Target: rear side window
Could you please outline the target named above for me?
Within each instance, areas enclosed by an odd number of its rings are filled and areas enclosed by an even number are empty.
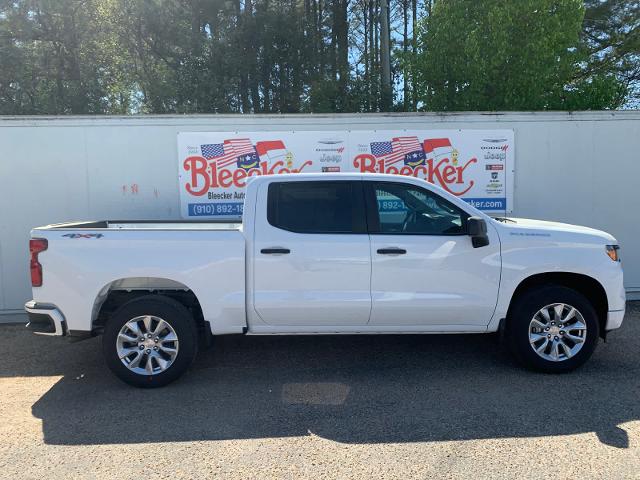
[[[267,215],[269,223],[275,227],[297,233],[332,233],[337,234],[366,233],[366,226],[363,191],[360,182],[346,181],[293,181],[273,183],[269,185]]]

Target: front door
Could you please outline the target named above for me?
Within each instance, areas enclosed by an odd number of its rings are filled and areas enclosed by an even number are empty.
[[[296,181],[293,176],[285,182],[275,182],[263,185],[258,195],[258,207],[267,211],[257,213],[254,244],[254,308],[260,319],[267,324],[298,327],[364,325],[368,322],[371,308],[370,282],[371,266],[369,239],[366,228],[362,182],[341,180],[329,181]]]
[[[488,224],[490,245],[475,249],[466,231],[467,213],[435,192],[421,186],[404,183],[365,181],[371,244],[372,266],[372,310],[370,324],[388,327],[413,325],[445,331],[459,329],[469,326],[471,331],[488,324],[493,314],[497,299],[501,269],[499,240],[494,229]]]

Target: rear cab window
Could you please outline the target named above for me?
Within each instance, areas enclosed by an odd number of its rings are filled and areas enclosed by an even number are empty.
[[[362,181],[340,180],[333,181],[298,181],[276,182],[270,184],[268,190],[267,221],[274,227],[296,233],[311,234],[367,234],[363,187]]]

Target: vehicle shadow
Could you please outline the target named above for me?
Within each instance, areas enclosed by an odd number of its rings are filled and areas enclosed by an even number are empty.
[[[640,340],[640,325],[628,317],[624,327],[599,346],[591,361],[577,372],[561,375],[536,374],[516,366],[494,335],[440,336],[231,337],[218,338],[213,349],[201,353],[189,372],[180,380],[162,389],[142,390],[126,386],[109,374],[100,357],[100,339],[50,348],[32,366],[14,367],[25,375],[63,374],[63,378],[32,406],[32,414],[42,420],[45,443],[65,445],[185,441],[300,436],[312,434],[339,442],[355,443],[440,441],[512,437],[536,437],[595,432],[602,443],[621,448],[629,447],[629,438],[619,424],[640,419],[640,361],[636,354]],[[640,310],[637,305],[631,309],[636,321]],[[6,363],[0,370],[0,377],[8,371]]]

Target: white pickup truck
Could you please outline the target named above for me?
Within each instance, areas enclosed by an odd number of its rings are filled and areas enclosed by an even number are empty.
[[[564,224],[511,218],[493,219],[430,183],[411,177],[369,174],[325,174],[267,175],[252,179],[246,189],[243,223],[151,222],[106,221],[50,225],[32,230],[30,244],[33,299],[25,305],[30,317],[29,327],[41,334],[83,337],[102,334],[104,354],[109,368],[124,381],[144,388],[164,385],[180,376],[193,360],[198,348],[216,334],[295,334],[502,333],[521,362],[532,369],[560,373],[580,366],[591,356],[600,336],[621,326],[626,302],[617,239],[602,231]]]

